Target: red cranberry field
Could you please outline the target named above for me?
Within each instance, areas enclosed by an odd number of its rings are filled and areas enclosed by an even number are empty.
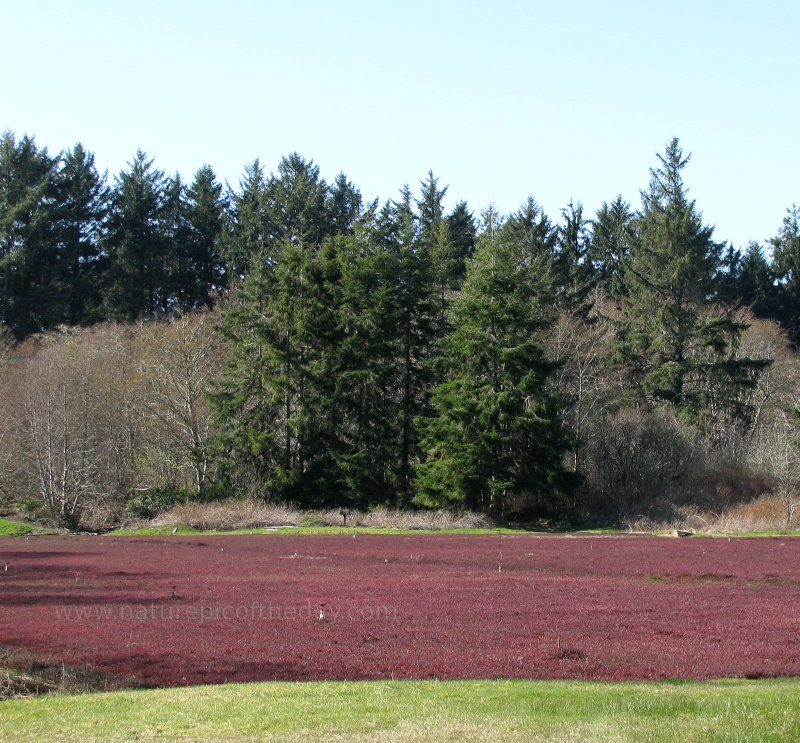
[[[511,535],[316,535],[270,534],[246,536],[150,537],[41,537],[0,539],[0,643],[71,664],[90,664],[107,673],[132,675],[148,686],[263,680],[430,678],[552,678],[627,680],[800,675],[800,540],[788,538],[741,539]]]

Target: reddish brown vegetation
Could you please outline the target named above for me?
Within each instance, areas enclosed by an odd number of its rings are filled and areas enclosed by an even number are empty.
[[[76,664],[88,663],[107,673],[132,674],[147,684],[168,685],[275,679],[498,678],[644,679],[800,675],[800,540],[615,537],[543,537],[531,535],[351,536],[256,535],[185,538],[9,538],[0,540],[0,642]]]

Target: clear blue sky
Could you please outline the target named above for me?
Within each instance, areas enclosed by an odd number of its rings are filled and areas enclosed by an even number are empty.
[[[88,1],[0,0],[2,92],[0,99],[0,128],[33,135],[53,152],[81,141],[115,175],[141,146],[164,171],[190,178],[201,164],[210,163],[221,179],[237,185],[246,163],[258,157],[269,172],[292,150],[316,162],[329,180],[343,170],[367,197],[393,198],[405,182],[415,189],[430,168],[448,188],[448,207],[465,198],[476,215],[491,201],[504,213],[515,210],[531,193],[554,220],[570,199],[583,202],[589,214],[620,193],[635,205],[667,140],[676,135],[693,158],[684,177],[707,222],[716,225],[716,237],[739,246],[776,235],[787,206],[800,201],[800,4],[799,0],[646,2],[569,0],[538,2],[408,1],[270,2],[191,0]]]

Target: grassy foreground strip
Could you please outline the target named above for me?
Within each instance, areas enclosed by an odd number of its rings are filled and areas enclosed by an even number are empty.
[[[759,742],[800,740],[800,679],[778,679],[634,684],[542,681],[437,681],[270,683],[193,687],[14,700],[0,703],[0,741],[138,741],[282,741],[391,741],[439,743],[445,741],[638,741]]]

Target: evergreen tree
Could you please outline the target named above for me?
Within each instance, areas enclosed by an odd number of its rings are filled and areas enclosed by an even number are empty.
[[[711,408],[711,389],[729,389],[728,402],[734,406],[740,388],[754,385],[763,363],[746,359],[735,359],[733,353],[744,326],[734,320],[716,300],[716,276],[721,260],[721,245],[713,240],[713,228],[704,225],[694,202],[688,198],[681,174],[690,158],[683,156],[677,139],[673,139],[659,158],[660,167],[652,170],[649,188],[642,192],[643,211],[636,221],[635,235],[625,273],[624,318],[618,328],[617,347],[621,357],[634,374],[635,382],[654,399],[669,403],[692,419],[700,419]]]
[[[234,306],[224,313],[221,330],[231,343],[232,359],[229,368],[212,396],[221,428],[216,450],[223,476],[234,482],[264,485],[272,497],[304,506],[318,506],[337,501],[345,487],[336,466],[342,451],[340,426],[345,425],[337,395],[338,349],[341,344],[338,314],[340,288],[339,271],[333,245],[317,249],[304,243],[286,242],[277,247],[276,262],[258,261],[245,279]]]
[[[416,224],[417,231],[414,240],[414,251],[428,261],[431,274],[429,278],[430,286],[436,293],[430,297],[434,302],[435,327],[431,331],[440,338],[447,332],[447,312],[450,292],[456,288],[459,276],[464,271],[463,258],[458,252],[464,248],[454,243],[454,238],[462,240],[467,236],[456,234],[452,228],[456,225],[445,215],[443,202],[448,188],[439,188],[437,179],[430,170],[427,178],[421,182],[421,190],[420,197],[417,201]],[[468,213],[459,212],[455,218],[462,220],[461,229],[468,229]]]
[[[277,174],[273,174],[268,180],[265,191],[266,238],[268,245],[274,246],[280,243],[302,243],[310,245],[320,245],[324,237],[334,233],[327,207],[329,190],[325,180],[321,178],[319,168],[311,161],[307,161],[295,152],[280,161]]]
[[[490,222],[479,243],[462,291],[453,303],[453,330],[444,342],[443,354],[449,374],[447,379],[436,386],[432,394],[433,415],[424,422],[422,445],[426,460],[418,467],[419,485],[418,503],[431,506],[455,505],[487,511],[501,517],[509,503],[542,502],[568,483],[569,476],[563,470],[563,458],[569,444],[561,428],[558,402],[545,391],[546,382],[553,368],[534,339],[542,324],[542,309],[531,289],[530,266],[519,263],[517,250],[496,238],[498,232]]]
[[[280,447],[277,440],[276,423],[282,412],[279,394],[270,376],[274,363],[272,356],[272,333],[267,301],[272,291],[273,275],[266,264],[258,262],[239,287],[237,300],[223,314],[217,331],[227,340],[230,355],[223,377],[211,387],[209,397],[215,412],[215,433],[210,442],[210,447],[217,469],[220,485],[241,494],[250,494],[268,498],[276,496],[265,489],[271,483],[272,469],[277,463]]]
[[[778,234],[770,240],[773,255],[772,262],[772,269],[778,281],[778,319],[794,343],[800,342],[800,208],[795,204],[791,208],[787,208],[781,229]]]
[[[447,187],[440,189],[438,185],[438,178],[434,177],[433,172],[429,171],[426,180],[421,181],[421,194],[417,202],[418,216],[419,240],[426,243],[428,247],[432,248],[438,238],[441,223],[444,219],[444,212],[443,201],[447,191]]]
[[[304,505],[389,503],[408,488],[406,469],[415,456],[416,432],[412,421],[424,396],[418,376],[427,373],[419,350],[414,344],[418,318],[409,306],[404,277],[417,278],[409,272],[408,258],[392,215],[383,223],[370,211],[355,222],[351,233],[325,238],[320,246],[293,240],[277,245],[271,261],[260,261],[248,275],[233,307],[223,314],[222,332],[229,338],[233,352],[230,369],[213,394],[220,425],[216,451],[222,475],[228,484],[259,482],[274,497]]]
[[[390,383],[396,391],[396,427],[397,455],[396,480],[401,499],[407,501],[412,495],[413,466],[418,456],[418,431],[414,420],[425,411],[431,378],[429,363],[436,332],[437,309],[434,300],[434,288],[429,239],[421,236],[420,219],[415,210],[410,189],[405,185],[398,201],[390,203],[382,215],[384,233],[385,267],[385,279],[393,291],[392,304],[387,315],[382,318],[383,329],[393,345],[393,362],[396,372]]]
[[[321,333],[326,349],[321,381],[327,380],[322,409],[325,419],[322,434],[335,474],[329,478],[339,484],[339,503],[360,506],[395,503],[399,485],[397,440],[399,415],[397,389],[398,371],[395,362],[395,339],[398,332],[386,319],[395,315],[395,288],[385,279],[393,268],[391,258],[383,248],[374,215],[371,211],[359,220],[352,235],[341,235],[327,242],[320,258],[331,304],[323,321],[329,328]]]
[[[58,271],[58,238],[56,232],[56,214],[57,196],[55,187],[58,159],[50,156],[45,148],[39,150],[33,138],[25,136],[18,142],[11,132],[7,131],[0,138],[0,319],[7,325],[18,340],[52,326],[62,319],[53,314],[55,308],[50,302],[51,294],[62,298],[67,292]]]
[[[763,318],[778,319],[780,300],[773,273],[761,247],[756,241],[750,241],[746,251],[739,261],[736,274],[736,299],[750,308],[757,317]]]
[[[245,173],[240,182],[239,193],[230,191],[227,198],[230,208],[226,215],[221,238],[222,252],[228,284],[237,285],[243,280],[254,262],[254,256],[263,256],[268,249],[267,241],[266,194],[266,181],[261,162],[257,159],[245,167]]]
[[[107,250],[109,258],[106,298],[111,316],[117,319],[130,321],[142,316],[153,316],[157,311],[166,309],[168,290],[168,270],[169,236],[165,230],[170,182],[163,172],[153,167],[153,159],[148,159],[143,151],[138,150],[128,171],[123,171],[116,177],[112,195],[112,207],[107,238]]]
[[[597,212],[591,228],[591,236],[588,247],[588,259],[594,267],[598,284],[613,298],[620,298],[624,292],[624,275],[623,266],[630,252],[632,241],[634,214],[629,204],[619,195],[609,204],[605,202]]]
[[[213,306],[215,295],[226,289],[226,275],[220,251],[225,205],[222,195],[222,185],[217,182],[213,169],[205,164],[196,173],[192,183],[185,193],[185,218],[188,232],[187,236],[185,278],[182,286],[181,305],[188,307]]]
[[[187,189],[180,176],[177,172],[174,177],[168,179],[165,185],[162,212],[160,219],[161,257],[161,287],[159,293],[159,310],[165,314],[171,311],[183,312],[193,308],[193,299],[197,290],[192,263],[190,239],[191,228],[189,223],[186,193]]]
[[[330,188],[326,206],[330,225],[330,234],[345,235],[354,235],[357,221],[362,212],[362,198],[358,189],[348,180],[344,174],[340,173],[335,180],[333,186]]]
[[[454,289],[458,287],[463,280],[468,265],[474,254],[477,235],[477,228],[475,220],[465,201],[460,201],[446,218],[448,240],[451,251],[448,257],[447,273],[449,286]]]
[[[102,299],[103,243],[109,208],[110,193],[106,183],[106,174],[99,174],[96,168],[94,155],[78,143],[73,149],[63,154],[56,178],[57,205],[56,214],[59,244],[59,271],[64,292],[61,296],[62,305],[58,310],[61,321],[69,325],[89,324],[103,319]],[[54,305],[57,300],[53,295],[50,300]]]
[[[533,197],[529,196],[525,203],[503,223],[492,207],[483,214],[484,226],[481,241],[501,241],[513,251],[517,261],[524,269],[523,277],[529,283],[528,289],[537,299],[541,307],[547,307],[554,312],[562,291],[562,275],[559,269],[557,253],[559,237],[558,231]]]
[[[587,312],[586,299],[596,282],[593,265],[589,259],[590,245],[590,222],[583,216],[583,204],[570,201],[567,207],[562,210],[563,224],[558,227],[558,247],[555,264],[559,287],[559,304],[565,309]]]
[[[743,258],[741,251],[735,248],[732,244],[727,244],[721,254],[720,265],[716,275],[716,287],[715,296],[721,301],[731,305],[737,305],[742,303],[741,295],[740,276]]]
[[[347,411],[342,396],[342,373],[348,370],[343,337],[340,244],[331,237],[338,229],[342,238],[355,234],[360,195],[342,175],[332,193],[314,165],[295,154],[283,159],[262,190],[259,167],[249,170],[252,199],[239,198],[239,205],[256,207],[236,214],[235,228],[246,227],[240,235],[258,235],[262,248],[248,257],[250,268],[235,308],[226,314],[223,329],[235,349],[234,362],[215,396],[218,411],[233,422],[222,433],[223,471],[246,470],[262,475],[275,496],[303,505],[315,505],[353,497],[351,484],[359,479],[347,476],[342,467],[349,453]],[[243,417],[242,412],[263,408],[265,412]],[[252,364],[258,368],[242,374],[241,365]]]

